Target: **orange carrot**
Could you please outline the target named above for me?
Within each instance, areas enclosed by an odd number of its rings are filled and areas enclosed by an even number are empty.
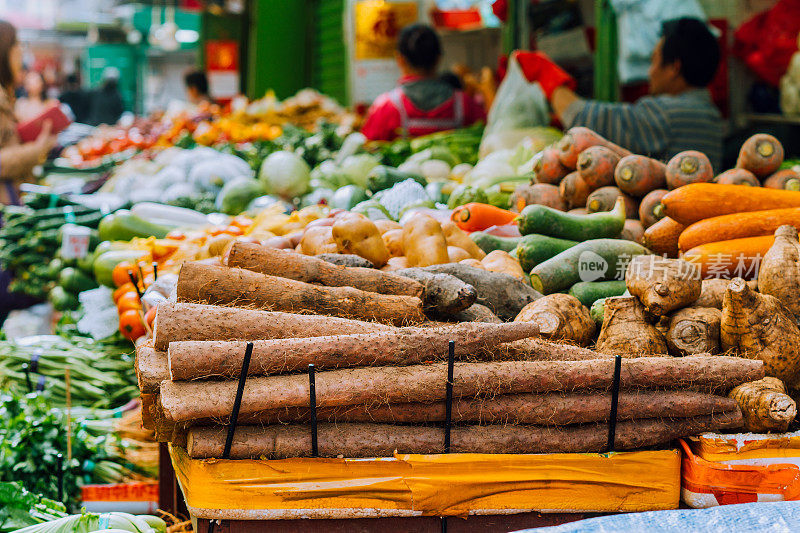
[[[567,202],[561,197],[558,185],[546,183],[536,183],[534,184],[524,184],[517,186],[511,200],[512,207],[521,212],[527,205],[537,204],[546,206],[563,211],[568,209]]]
[[[667,187],[671,190],[691,183],[706,182],[711,182],[714,176],[712,167],[710,161],[706,155],[700,152],[691,150],[682,152],[677,154],[668,162],[666,170],[666,179]]]
[[[679,241],[680,249],[685,251],[698,246],[712,242],[750,237],[772,235],[781,225],[790,225],[800,228],[800,208],[778,209],[738,213],[710,218],[699,221],[686,228],[681,235]]]
[[[752,237],[714,242],[698,246],[687,251],[682,257],[685,260],[698,265],[704,279],[720,278],[728,280],[737,277],[756,280],[761,260],[773,244],[775,239],[773,235]]]
[[[624,198],[626,209],[626,218],[636,218],[638,210],[638,204],[637,200],[622,192],[617,187],[611,186],[606,186],[593,191],[587,198],[586,206],[589,213],[611,211],[616,203],[617,198],[620,197]]]
[[[660,200],[669,192],[665,189],[657,189],[647,194],[641,201],[639,208],[639,218],[645,228],[646,228],[654,224],[664,216],[664,210]]]
[[[660,220],[645,230],[643,238],[643,244],[656,254],[673,258],[677,258],[679,253],[678,240],[685,226],[668,217],[665,217]]]
[[[585,206],[590,191],[588,186],[579,173],[576,171],[569,174],[563,178],[559,186],[560,197],[568,204],[569,208],[581,207]]]
[[[766,134],[756,134],[747,139],[741,148],[737,160],[736,167],[748,170],[760,178],[764,178],[779,170],[784,158],[784,149],[780,142],[773,136]]]
[[[800,173],[792,169],[784,169],[778,171],[767,178],[763,183],[763,187],[770,188],[796,191],[800,191]]]
[[[452,213],[451,218],[456,224],[460,228],[465,231],[482,231],[492,226],[499,226],[511,224],[516,224],[516,220],[519,214],[487,204],[479,203],[469,203],[458,207]]]
[[[616,167],[614,177],[618,188],[628,194],[637,197],[641,197],[653,190],[666,187],[665,177],[666,165],[656,160],[640,155],[630,155],[621,159]]]
[[[569,173],[569,169],[563,166],[559,159],[559,152],[557,148],[551,146],[544,149],[534,163],[533,170],[536,177],[536,182],[544,184],[557,184],[565,175]]]
[[[601,187],[614,185],[614,172],[616,167],[620,160],[620,156],[614,151],[607,147],[600,145],[596,145],[588,148],[581,152],[577,161],[577,169],[583,179],[591,190],[595,190]]]
[[[663,197],[662,202],[666,215],[685,225],[689,225],[702,219],[735,213],[795,207],[800,207],[800,192],[771,189],[761,187],[753,188],[745,188],[740,186],[705,183],[693,183],[672,191]]]
[[[570,169],[575,169],[576,167],[579,154],[590,147],[599,145],[604,146],[612,150],[621,157],[630,155],[629,151],[609,141],[590,129],[585,127],[574,127],[567,131],[557,145],[559,152],[559,159],[564,166]]]
[[[735,168],[726,171],[720,174],[714,179],[714,183],[732,185],[742,185],[756,187],[760,187],[760,182],[753,173],[745,169],[739,168]]]

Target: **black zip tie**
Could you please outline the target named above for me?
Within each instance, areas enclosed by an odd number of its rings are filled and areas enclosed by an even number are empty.
[[[144,273],[141,266],[141,263],[137,263],[138,274],[142,284],[142,291],[146,290],[145,278]]]
[[[56,466],[57,488],[57,496],[59,502],[63,503],[64,499],[63,472],[63,457],[61,453],[56,454]]]
[[[33,388],[32,383],[30,377],[30,369],[28,363],[23,363],[22,365],[22,369],[25,375],[25,379],[27,387],[29,393],[33,392]]]
[[[443,533],[447,533],[448,529],[447,517],[441,517],[441,532]]]
[[[607,443],[606,452],[610,452],[614,450],[617,420],[618,404],[620,384],[621,366],[622,359],[620,355],[615,356],[614,371],[612,387],[611,407],[609,417],[608,438]]]
[[[308,367],[309,389],[309,404],[310,414],[311,436],[311,451],[312,457],[318,457],[318,436],[317,413],[316,391],[315,382],[315,368],[314,364],[309,364]]]
[[[46,379],[44,375],[40,375],[38,380],[37,382],[36,391],[39,392],[43,392],[45,389],[45,383]]]
[[[237,423],[245,384],[249,368],[253,347],[253,343],[248,341],[242,365],[236,394],[230,420],[224,449],[222,459],[229,459],[235,431]]]
[[[158,275],[158,266],[157,262],[153,261],[152,263],[153,273],[153,280],[154,282],[157,281]]]
[[[447,378],[446,387],[445,435],[444,448],[444,453],[449,455],[451,446],[451,435],[452,413],[454,362],[455,342],[451,340],[448,346]]]
[[[141,303],[142,297],[143,295],[138,286],[138,283],[135,276],[133,272],[134,271],[130,269],[127,271],[129,278],[134,286],[136,292],[139,298],[139,299]]]

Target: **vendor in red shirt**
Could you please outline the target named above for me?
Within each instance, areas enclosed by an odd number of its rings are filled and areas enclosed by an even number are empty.
[[[480,120],[485,120],[486,114],[482,106],[469,96],[444,79],[436,75],[442,52],[440,40],[432,28],[419,23],[403,28],[398,38],[396,59],[402,73],[398,87],[378,97],[369,110],[362,132],[370,140],[392,140],[398,137],[427,135],[434,132],[454,129],[470,125]]]

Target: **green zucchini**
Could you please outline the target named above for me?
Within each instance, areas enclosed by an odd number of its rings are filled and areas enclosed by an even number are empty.
[[[543,235],[533,234],[523,236],[519,242],[517,248],[517,256],[524,271],[529,272],[537,265],[578,244],[578,242],[570,240],[556,238]]]
[[[533,288],[544,294],[550,294],[564,290],[581,281],[609,280],[622,278],[627,264],[633,256],[652,254],[648,249],[634,242],[617,239],[595,239],[581,243],[566,250],[536,266],[530,272],[531,284]]]
[[[522,237],[502,237],[493,235],[483,232],[472,232],[469,237],[486,253],[489,253],[496,250],[500,250],[510,252],[516,249]]]
[[[626,291],[626,284],[624,280],[612,280],[610,281],[593,281],[587,282],[583,281],[575,284],[569,289],[569,294],[576,297],[585,307],[590,307],[598,300],[621,295]]]
[[[64,288],[67,292],[74,294],[97,287],[97,285],[94,280],[76,268],[68,267],[62,270],[59,276],[59,285]]]
[[[597,300],[591,305],[590,312],[590,316],[598,326],[602,326],[604,319],[604,305],[607,298],[602,298]]]
[[[623,229],[626,216],[624,201],[620,198],[611,211],[595,213],[584,215],[567,213],[545,206],[537,204],[525,207],[519,216],[519,229],[522,235],[539,234],[582,242],[587,240],[605,238],[614,238],[619,237]]]

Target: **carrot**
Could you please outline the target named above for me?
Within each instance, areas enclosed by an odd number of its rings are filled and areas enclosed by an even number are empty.
[[[756,187],[760,187],[761,184],[756,176],[751,172],[747,170],[739,168],[733,168],[735,169],[730,169],[720,174],[714,178],[713,182],[718,184],[735,185],[742,185]]]
[[[723,350],[732,350],[737,356],[763,360],[766,375],[782,380],[791,388],[797,388],[800,372],[800,329],[795,321],[795,317],[773,296],[760,294],[749,288],[743,279],[737,278],[730,283],[724,297],[721,324],[721,346]]]
[[[470,232],[475,231],[482,231],[493,226],[499,226],[511,224],[515,224],[519,214],[487,204],[477,203],[469,203],[458,207],[452,213],[451,218],[462,230]]]
[[[666,215],[683,224],[689,225],[701,220],[727,214],[795,207],[800,207],[800,192],[770,189],[760,187],[754,188],[748,188],[732,185],[724,185],[705,183],[698,183],[688,185],[672,191],[662,199]]]
[[[238,242],[232,246],[228,259],[227,266],[242,268],[265,274],[283,277],[308,283],[319,283],[323,285],[335,287],[347,286],[375,293],[414,296],[420,296],[424,290],[422,284],[401,276],[382,272],[375,269],[338,266],[312,256],[307,256],[293,252],[261,246],[257,244]]]
[[[707,182],[712,182],[714,175],[710,161],[706,155],[700,152],[691,150],[682,152],[677,154],[668,162],[665,175],[667,186],[670,190],[678,188],[692,183]]]
[[[642,224],[645,229],[654,224],[664,216],[664,210],[661,204],[661,200],[669,191],[665,189],[657,189],[647,194],[641,201],[639,208],[639,218]]]
[[[383,295],[348,287],[325,287],[274,276],[265,275],[243,269],[212,266],[186,262],[181,268],[177,284],[177,299],[181,302],[206,303],[226,305],[251,306],[293,312],[313,311],[319,314],[357,318],[401,324],[424,321],[421,298],[410,296]]]
[[[791,190],[794,191],[800,191],[800,173],[792,169],[784,169],[778,171],[770,176],[763,182],[763,186],[767,188]]]
[[[685,226],[668,217],[665,217],[646,229],[643,238],[643,244],[654,253],[672,258],[678,257],[679,253],[679,248],[678,244],[679,238]]]
[[[558,184],[563,177],[569,173],[569,169],[562,165],[559,159],[559,150],[555,147],[551,146],[544,149],[534,163],[533,167],[533,171],[536,177],[536,182],[542,184]]]
[[[740,150],[737,160],[736,167],[745,169],[750,171],[759,178],[765,178],[779,170],[784,158],[784,150],[782,145],[776,138],[771,135],[765,134],[755,134],[746,140]]]
[[[561,197],[558,185],[542,183],[534,184],[523,184],[516,187],[511,199],[511,205],[518,211],[522,211],[526,206],[535,204],[544,205],[563,211],[568,210],[568,203]]]
[[[613,358],[576,361],[543,361],[457,362],[454,368],[453,399],[522,393],[569,392],[583,390],[608,390],[612,386],[614,362]],[[371,367],[322,371],[316,375],[317,406],[328,407],[382,403],[425,403],[445,400],[445,388],[442,384],[442,376],[447,376],[447,363],[436,363],[403,367]],[[764,377],[763,363],[736,357],[712,356],[691,358],[647,357],[632,358],[623,363],[620,385],[622,390],[652,389],[665,388],[706,392],[729,390],[739,384]],[[174,422],[182,422],[205,418],[229,416],[236,396],[237,381],[163,381],[160,388],[160,399],[166,418]],[[309,390],[308,376],[302,374],[248,378],[242,399],[240,414],[246,416],[267,409],[308,406]]]
[[[614,185],[614,171],[620,160],[620,156],[613,150],[601,145],[590,147],[581,152],[577,161],[577,169],[584,181],[591,190],[595,190],[601,187]]]
[[[782,433],[787,431],[789,426],[794,420],[797,413],[797,407],[795,402],[788,394],[784,383],[779,379],[772,377],[766,377],[760,380],[739,385],[729,393],[729,397],[735,400],[740,407],[744,416],[745,430],[750,432],[763,433],[772,431]]]
[[[588,186],[578,172],[576,171],[569,174],[563,178],[559,186],[560,197],[568,204],[569,208],[581,207],[585,206],[590,190]]]
[[[618,187],[611,186],[602,187],[592,192],[587,198],[586,206],[589,213],[611,211],[614,207],[618,197],[622,197],[625,203],[626,217],[630,219],[636,218],[638,210],[638,202],[630,196],[622,192]]]
[[[684,259],[698,266],[704,279],[711,278],[718,278],[731,279],[737,277],[756,279],[761,260],[773,244],[775,239],[772,235],[767,235],[707,243],[690,249],[683,254]]]
[[[623,229],[620,235],[620,239],[628,240],[642,244],[643,242],[644,228],[641,222],[635,219],[626,219],[624,225]]]
[[[665,177],[666,165],[656,160],[640,155],[630,155],[621,159],[616,167],[614,176],[617,187],[624,192],[635,197],[641,197],[653,190],[666,187]]]
[[[630,155],[629,151],[609,141],[590,129],[585,127],[573,127],[567,131],[565,135],[556,145],[559,151],[559,158],[563,166],[575,170],[579,154],[590,147],[599,145],[604,146],[612,150],[621,157]]]
[[[757,236],[771,235],[781,226],[786,224],[800,227],[800,208],[788,208],[731,214],[705,219],[688,226],[681,235],[679,241],[679,248],[684,251],[706,243]]]
[[[538,335],[538,327],[535,323],[464,323],[438,328],[400,328],[383,332],[289,339],[255,340],[249,371],[250,376],[280,374],[305,370],[312,362],[319,370],[362,366],[404,366],[448,358],[448,341],[457,339],[455,356],[459,360],[486,360],[508,358],[509,354],[502,344]],[[190,380],[219,376],[231,379],[239,376],[246,345],[246,341],[186,341],[171,343],[168,350],[170,375],[172,380]]]

